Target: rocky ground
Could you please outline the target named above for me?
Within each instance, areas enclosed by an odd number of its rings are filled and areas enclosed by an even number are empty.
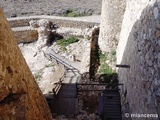
[[[7,17],[25,16],[38,15],[62,15],[62,16],[70,11],[74,12],[74,14],[78,14],[87,16],[88,15],[99,15],[101,12],[101,0],[24,0],[26,1],[18,0],[1,0],[0,3],[0,5],[3,9]]]
[[[26,61],[36,80],[36,81],[41,89],[44,95],[45,94],[50,93],[54,87],[54,83],[58,82],[61,77],[62,76],[64,71],[63,70],[62,66],[57,65],[59,64],[54,63],[46,58],[43,50],[36,50],[37,42],[33,42],[35,43],[25,44],[19,44],[19,46]]]

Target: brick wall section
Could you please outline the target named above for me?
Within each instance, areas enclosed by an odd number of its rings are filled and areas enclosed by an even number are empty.
[[[6,20],[2,11],[1,9],[0,12],[0,62],[0,120],[7,120],[11,119],[16,120],[52,120],[50,112],[47,104],[36,82],[35,81],[33,76],[22,55],[16,42],[10,27],[9,26]]]

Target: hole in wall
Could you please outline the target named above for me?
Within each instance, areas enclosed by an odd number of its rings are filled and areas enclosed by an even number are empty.
[[[10,74],[12,77],[13,75],[13,71],[11,67],[9,66],[6,68],[9,75]]]

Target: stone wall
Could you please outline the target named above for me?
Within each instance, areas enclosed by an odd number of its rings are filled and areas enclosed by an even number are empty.
[[[29,120],[33,119],[46,120],[51,120],[52,118],[49,109],[45,100],[38,86],[35,81],[33,76],[26,63],[15,41],[15,39],[11,30],[11,29],[8,24],[1,9],[0,10],[0,120],[7,120],[11,119],[18,120]]]
[[[12,18],[8,18],[8,19],[10,26],[12,29],[16,38],[16,40],[18,43],[25,42],[25,43],[32,42],[38,40],[38,25],[37,28],[33,28],[30,24],[31,21],[36,22],[43,19],[47,20],[59,27],[59,29],[57,29],[57,32],[65,37],[77,36],[78,37],[84,37],[85,35],[87,36],[88,29],[93,28],[95,26],[99,25],[99,24],[98,20],[93,22],[94,21],[88,22],[90,21],[85,19],[83,20],[79,19],[81,18],[70,18],[50,16],[29,16],[31,17],[26,17]]]
[[[77,18],[71,18],[73,17],[69,18],[65,17],[47,16],[30,16],[28,17],[24,17],[12,18],[8,18],[9,23],[11,27],[11,28],[16,27],[29,26],[29,22],[32,20],[35,20],[46,19],[52,22],[54,23],[52,24],[56,24],[58,27],[62,27],[77,28],[83,29],[85,28],[89,28],[87,27],[91,28],[95,26],[99,25],[99,22],[88,22],[93,20],[85,20]]]
[[[33,42],[38,40],[38,31],[36,30],[22,30],[18,31],[14,31],[14,35],[17,42],[20,43],[28,43]]]
[[[120,68],[117,70],[119,75],[119,82],[124,84],[121,90],[121,98],[123,117],[124,120],[129,118],[125,118],[125,113],[134,114],[134,113],[141,114],[158,114],[160,109],[160,87],[159,89],[160,83],[160,13],[160,2],[156,2],[156,0],[145,0],[141,1],[137,0],[127,0],[126,10],[124,16],[120,38],[117,51],[117,64],[123,64],[131,66],[129,68]],[[130,118],[133,120],[139,120],[139,118]],[[160,118],[151,118],[150,119],[157,120]],[[149,118],[144,118],[148,120]]]
[[[109,52],[116,49],[119,39],[119,33],[120,35],[121,28],[123,17],[124,12],[125,8],[125,0],[102,0],[102,6],[101,19],[100,30],[99,39],[98,43],[100,48],[103,52]]]

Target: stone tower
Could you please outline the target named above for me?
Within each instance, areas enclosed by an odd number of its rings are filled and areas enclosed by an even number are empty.
[[[99,44],[100,49],[104,52],[110,52],[111,50],[115,50],[117,46],[119,39],[119,37],[121,29],[122,21],[125,8],[125,1],[127,0],[102,0],[102,4],[101,19],[100,29],[99,40],[98,44]]]
[[[15,39],[10,27],[9,26],[7,22],[1,9],[0,10],[0,120],[7,120],[11,119],[16,120],[51,120],[52,118],[49,109],[45,100],[38,86],[33,77],[31,72],[28,67],[15,41]]]

